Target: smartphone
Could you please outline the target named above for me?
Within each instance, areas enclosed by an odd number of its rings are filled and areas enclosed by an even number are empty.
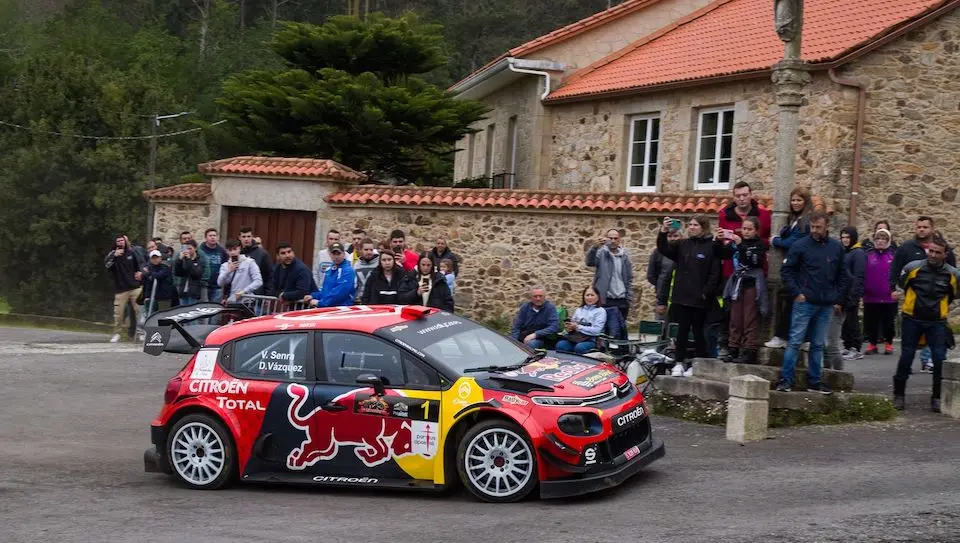
[[[735,233],[731,230],[724,230],[723,233],[723,238],[728,240],[732,240]]]
[[[231,256],[230,258],[231,262],[238,262],[238,256]]]
[[[429,284],[429,278],[425,277],[421,279],[421,285],[425,286]]]
[[[678,230],[682,228],[683,224],[681,220],[675,219],[671,219],[668,225],[669,228],[674,230]]]

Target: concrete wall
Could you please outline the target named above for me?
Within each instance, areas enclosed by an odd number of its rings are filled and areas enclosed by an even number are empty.
[[[327,230],[333,227],[328,220],[327,205],[324,199],[347,184],[332,181],[273,178],[216,176],[212,180],[212,200],[221,206],[225,206],[312,211],[317,213],[314,254],[324,242]],[[227,229],[226,214],[216,217],[221,230]]]
[[[523,58],[538,59],[548,59],[564,63],[569,67],[564,76],[564,80],[576,71],[586,67],[599,60],[630,45],[640,39],[654,33],[685,16],[708,4],[711,0],[663,0],[650,6],[621,17],[608,23],[535,52]]]

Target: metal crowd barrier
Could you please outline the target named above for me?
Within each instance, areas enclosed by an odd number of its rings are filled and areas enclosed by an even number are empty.
[[[259,316],[305,309],[309,308],[309,303],[301,301],[291,302],[272,296],[244,294],[239,297],[239,303],[243,304],[250,308],[255,314]]]

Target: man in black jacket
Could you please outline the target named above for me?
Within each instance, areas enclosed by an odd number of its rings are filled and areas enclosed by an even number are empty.
[[[792,390],[795,368],[800,347],[809,332],[811,337],[808,365],[807,391],[832,395],[832,390],[821,382],[821,375],[825,340],[832,311],[841,316],[843,309],[843,296],[846,291],[848,279],[844,262],[845,252],[840,242],[827,236],[827,215],[821,212],[814,212],[810,218],[810,235],[795,242],[791,247],[781,268],[781,277],[785,288],[794,299],[791,328],[780,379],[776,390],[787,392]]]
[[[115,246],[106,256],[104,261],[106,269],[110,272],[113,282],[115,295],[114,300],[114,333],[110,340],[112,344],[118,342],[124,329],[123,323],[124,315],[128,303],[134,307],[134,323],[139,319],[139,308],[136,301],[141,292],[143,276],[149,271],[145,261],[134,249],[125,235],[117,235],[115,239]]]
[[[453,267],[452,271],[455,276],[459,277],[459,271],[460,261],[459,256],[452,252],[447,245],[447,239],[443,236],[438,236],[435,243],[435,247],[427,253],[433,263],[435,272],[439,270],[440,262],[445,259],[449,259],[453,262]]]
[[[902,270],[908,263],[919,260],[925,260],[927,256],[927,249],[933,240],[935,224],[933,219],[928,216],[919,216],[915,225],[915,238],[904,242],[897,250],[890,268],[889,282],[891,290],[895,290],[897,286]],[[948,246],[945,257],[945,263],[956,268],[956,260],[953,251]]]
[[[921,337],[925,337],[931,351],[933,363],[933,386],[931,400],[931,411],[940,412],[940,400],[942,372],[942,363],[945,358],[948,337],[947,320],[949,306],[960,293],[960,271],[945,263],[947,244],[941,237],[933,237],[927,247],[928,256],[926,260],[909,262],[903,269],[893,295],[894,299],[903,299],[901,353],[894,381],[894,406],[901,410],[905,408],[905,389],[913,359]]]
[[[243,226],[240,230],[239,238],[241,243],[241,253],[249,258],[253,259],[260,271],[263,282],[263,285],[252,294],[263,295],[271,284],[273,265],[271,258],[268,254],[255,240],[252,228],[248,226]]]
[[[656,298],[655,319],[659,321],[665,320],[668,306],[670,289],[672,284],[675,263],[661,254],[655,247],[649,258],[647,270],[647,280],[654,287]],[[683,238],[682,230],[672,229],[667,232],[667,242],[678,241]]]
[[[272,290],[283,302],[296,302],[301,300],[307,295],[318,290],[313,280],[311,270],[301,261],[297,258],[290,243],[282,242],[278,244],[278,255],[279,261],[272,273]]]

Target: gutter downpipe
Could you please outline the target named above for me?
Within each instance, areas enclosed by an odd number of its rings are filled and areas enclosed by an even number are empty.
[[[830,79],[837,84],[858,90],[858,106],[855,139],[853,171],[852,177],[849,210],[849,225],[856,225],[858,199],[859,195],[862,148],[864,136],[866,93],[866,86],[854,79],[841,78],[836,74],[835,69],[831,67],[828,71]]]
[[[518,59],[511,57],[507,59],[508,61],[508,67],[512,72],[542,76],[544,79],[544,90],[540,97],[541,101],[545,100],[551,91],[551,86],[550,75],[547,71],[536,70],[525,68],[519,68],[515,65]]]

